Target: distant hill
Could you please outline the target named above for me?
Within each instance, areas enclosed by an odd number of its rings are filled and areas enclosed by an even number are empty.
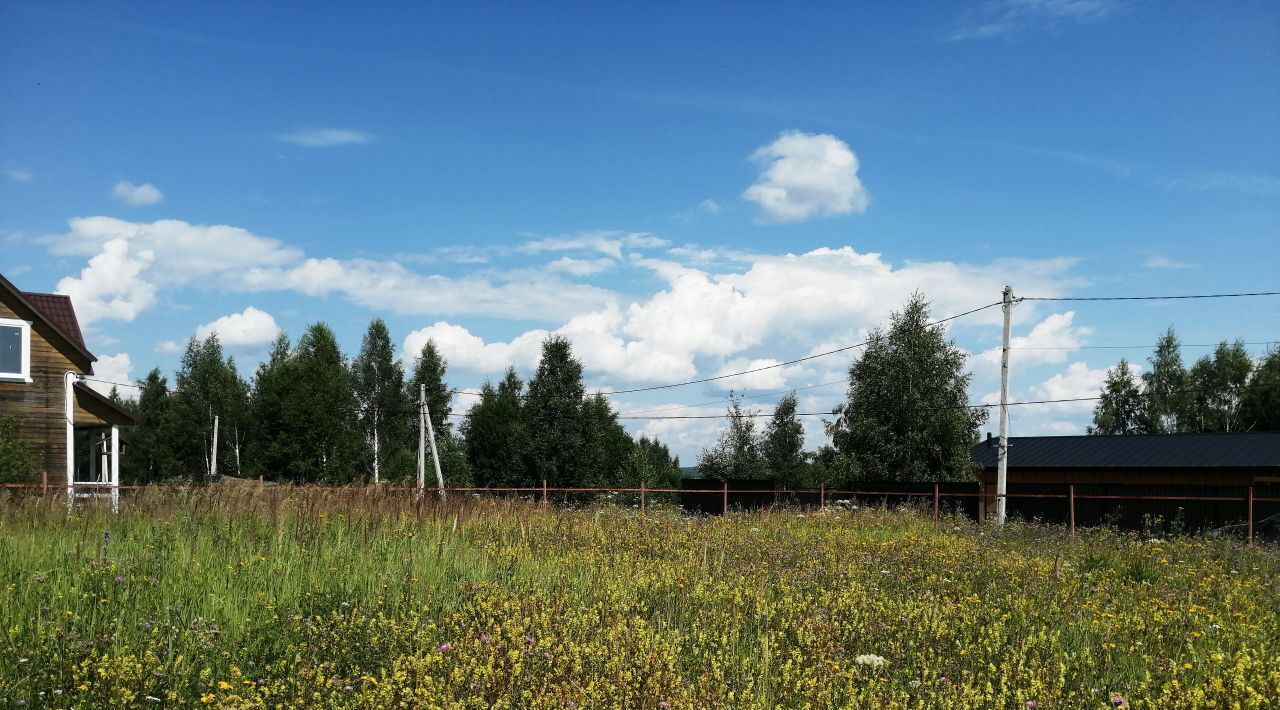
[[[701,474],[696,466],[680,467],[680,469],[682,478],[693,479],[702,478]]]

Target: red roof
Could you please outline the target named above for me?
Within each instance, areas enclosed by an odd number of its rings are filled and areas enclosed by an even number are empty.
[[[23,296],[34,307],[51,323],[72,341],[79,348],[87,351],[74,309],[70,297],[65,295],[28,292],[23,292]]]

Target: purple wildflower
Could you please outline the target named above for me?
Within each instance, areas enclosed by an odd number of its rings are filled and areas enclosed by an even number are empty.
[[[551,660],[552,656],[549,652],[543,652],[542,657],[547,660]]]
[[[437,647],[436,651],[443,652],[448,652],[451,648],[451,644],[445,643]]]
[[[1034,700],[1030,700],[1026,702],[1025,707],[1033,709],[1038,707],[1038,703]]]
[[[487,635],[481,635],[480,639],[481,643],[487,644],[491,642],[491,638]]]
[[[1112,704],[1116,707],[1127,707],[1128,704],[1124,697],[1118,694],[1113,694],[1111,697]]]
[[[845,649],[844,648],[843,646],[838,646],[834,649],[836,653],[843,653]]]
[[[670,702],[666,701],[661,701],[658,705],[659,708],[663,710],[670,710],[671,706]]]
[[[125,581],[125,577],[124,577],[120,575],[116,575],[113,580],[118,583],[121,583]]]
[[[354,688],[350,685],[347,685],[342,689],[346,692],[353,692]]]

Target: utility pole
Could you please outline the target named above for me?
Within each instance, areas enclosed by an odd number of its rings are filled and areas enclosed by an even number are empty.
[[[210,463],[210,483],[217,481],[217,459],[218,445],[219,423],[219,415],[214,415],[213,422],[213,430],[212,445]]]
[[[379,461],[380,455],[379,447],[378,416],[378,412],[375,407],[373,414],[373,451],[374,455],[373,468],[373,481],[375,486],[379,485],[380,477]]]
[[[997,488],[996,523],[1003,526],[1006,516],[1007,467],[1008,447],[1008,430],[1009,426],[1008,409],[1009,359],[1011,324],[1011,316],[1013,304],[1013,289],[1007,285],[1002,293],[1003,327],[1001,369],[998,460],[997,469]]]
[[[425,385],[420,385],[419,414],[419,443],[417,463],[417,484],[419,495],[423,492],[425,485],[425,428],[426,424],[425,407]]]
[[[441,498],[445,497],[443,478],[438,456],[435,437],[428,406],[425,397],[425,385],[420,385],[422,396],[422,409],[427,428],[427,434],[430,440],[431,450],[439,491]]]

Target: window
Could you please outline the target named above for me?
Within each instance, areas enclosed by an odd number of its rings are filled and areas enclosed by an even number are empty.
[[[27,322],[19,320],[0,318],[0,381],[13,381],[30,382],[30,326]]]

